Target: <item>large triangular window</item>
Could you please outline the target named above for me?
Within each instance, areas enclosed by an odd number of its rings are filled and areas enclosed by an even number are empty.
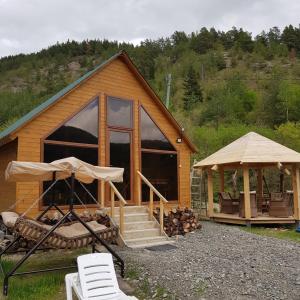
[[[89,104],[83,109],[69,120],[63,125],[54,131],[51,135],[47,137],[47,140],[53,140],[58,141],[78,143],[91,144],[98,144],[98,122],[99,116],[98,109],[98,98]]]
[[[141,106],[141,147],[145,149],[152,149],[163,150],[176,151],[172,145],[166,137],[161,131],[150,117],[146,111]]]

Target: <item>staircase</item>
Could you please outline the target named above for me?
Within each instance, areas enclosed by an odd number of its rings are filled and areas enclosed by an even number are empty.
[[[149,221],[149,214],[148,207],[142,206],[124,206],[124,233],[122,237],[123,241],[125,245],[131,248],[142,248],[160,245],[173,243],[173,241],[168,238],[166,234],[162,235],[161,236],[159,224],[155,218]],[[118,226],[120,218],[119,213],[120,212],[119,208],[115,208],[115,213],[113,219]]]

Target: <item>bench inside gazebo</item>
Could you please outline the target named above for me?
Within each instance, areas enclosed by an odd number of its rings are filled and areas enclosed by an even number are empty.
[[[209,218],[218,222],[247,225],[256,224],[288,224],[300,222],[300,154],[297,152],[260,135],[254,132],[250,132],[206,158],[194,165],[194,168],[199,168],[207,172],[207,185],[208,209],[207,213]],[[280,188],[274,191],[264,187],[264,170],[272,169],[281,175],[281,183],[284,174],[289,177],[291,189],[285,190],[282,184],[278,185]],[[226,189],[224,174],[229,171],[240,172],[243,176],[243,184],[242,191],[231,193]],[[218,185],[219,212],[215,212],[214,207],[214,177],[218,176]],[[251,173],[254,180],[250,180]]]

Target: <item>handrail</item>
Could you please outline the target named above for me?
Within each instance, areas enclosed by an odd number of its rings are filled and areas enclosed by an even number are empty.
[[[127,205],[127,202],[120,193],[114,184],[110,181],[109,182],[109,183],[111,187],[114,191],[114,192],[117,196],[119,200],[124,204],[122,205]]]
[[[161,194],[151,183],[141,172],[137,170],[138,175],[140,176],[143,181],[147,184],[150,189],[149,211],[149,215],[150,221],[153,217],[153,193],[154,193],[159,197],[160,201],[159,208],[160,206],[160,229],[161,235],[164,235],[164,204],[168,202],[165,197],[161,195]]]
[[[139,175],[143,180],[149,187],[149,188],[153,190],[153,191],[164,203],[168,203],[168,200],[163,196],[161,194],[151,183],[141,172],[137,170],[137,172]]]
[[[119,200],[120,220],[119,219],[120,229],[120,234],[123,235],[124,233],[124,206],[128,204],[127,203],[114,184],[110,181],[108,181],[109,184],[111,188],[111,215],[112,219],[114,217],[115,199],[115,194]]]

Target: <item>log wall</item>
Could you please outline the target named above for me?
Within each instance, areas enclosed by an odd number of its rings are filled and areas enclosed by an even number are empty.
[[[13,182],[9,182],[5,181],[5,170],[9,162],[17,159],[17,140],[14,141],[9,143],[5,145],[0,148],[0,211],[3,211],[8,209],[11,205],[15,203],[16,199],[16,184]]]

